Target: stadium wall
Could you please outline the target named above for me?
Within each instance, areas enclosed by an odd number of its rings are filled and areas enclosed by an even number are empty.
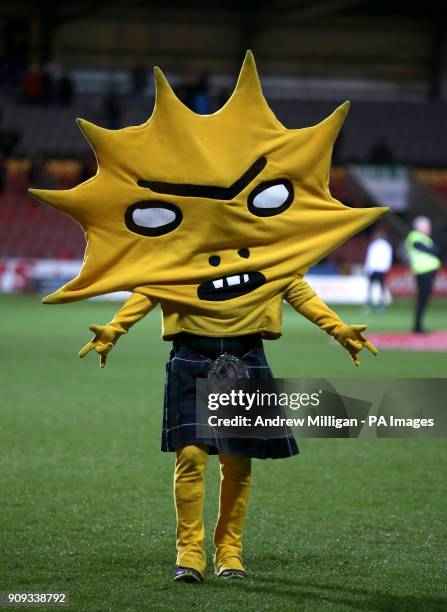
[[[0,262],[0,293],[35,293],[43,295],[50,293],[76,276],[82,264],[81,260],[36,259],[25,258],[2,258]],[[339,275],[335,274],[310,274],[305,277],[322,299],[331,303],[352,304],[362,304],[366,302],[368,279],[362,274]],[[414,278],[410,270],[404,266],[393,266],[387,276],[387,287],[391,298],[413,298],[416,293]],[[434,295],[438,297],[447,297],[447,265],[438,272],[435,284]],[[126,294],[121,292],[106,297],[121,300]]]

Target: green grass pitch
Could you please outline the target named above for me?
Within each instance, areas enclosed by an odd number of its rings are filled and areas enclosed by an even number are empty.
[[[393,611],[446,610],[446,442],[441,439],[302,440],[300,456],[282,461],[254,461],[254,483],[245,535],[245,559],[251,577],[245,582],[221,583],[209,569],[203,585],[175,584],[170,580],[175,561],[175,514],[172,499],[173,455],[159,452],[164,368],[170,346],[160,340],[160,312],[153,312],[115,347],[104,370],[99,370],[96,354],[79,361],[77,351],[91,336],[87,325],[109,321],[117,304],[93,302],[43,307],[35,296],[2,297],[0,474],[1,480],[0,591],[68,591],[73,610],[229,610],[356,610]],[[447,354],[383,351],[378,358],[362,353],[362,368],[355,369],[342,349],[301,317],[285,308],[283,339],[265,344],[275,374],[282,377],[445,377]],[[408,304],[395,303],[385,315],[362,315],[360,307],[339,307],[339,314],[352,323],[368,322],[372,331],[409,329],[412,313]],[[211,457],[207,472],[206,524],[210,560],[212,532],[217,510],[218,476],[217,461]],[[426,324],[433,329],[445,327],[446,302],[438,301],[433,304]]]

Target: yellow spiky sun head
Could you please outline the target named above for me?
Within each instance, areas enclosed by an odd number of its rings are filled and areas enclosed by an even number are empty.
[[[349,107],[347,101],[321,123],[308,128],[288,130],[276,118],[263,96],[252,52],[247,52],[234,92],[224,106],[214,114],[198,115],[186,107],[175,95],[161,71],[155,67],[156,99],[152,116],[143,125],[115,130],[104,129],[83,120],[77,122],[95,153],[99,169],[94,177],[70,190],[29,190],[35,197],[73,217],[84,228],[87,244],[83,265],[78,276],[54,293],[44,298],[44,303],[59,303],[77,300],[109,292],[146,287],[165,297],[180,287],[199,299],[214,299],[209,295],[198,293],[198,288],[214,278],[245,272],[262,273],[265,283],[304,272],[345,241],[385,213],[386,208],[354,209],[346,207],[331,196],[328,185],[332,149]],[[263,299],[263,287],[258,287],[259,298]]]

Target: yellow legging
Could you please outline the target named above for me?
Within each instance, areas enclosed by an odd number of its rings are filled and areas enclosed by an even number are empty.
[[[205,470],[208,458],[208,447],[191,445],[177,449],[174,479],[174,494],[177,517],[176,543],[177,547],[177,566],[196,568],[203,576],[206,566],[204,543],[203,507],[205,488]],[[219,513],[214,535],[214,541],[216,549],[214,560],[215,572],[219,573],[226,569],[244,569],[242,562],[242,534],[247,508],[251,482],[251,459],[220,453],[219,457],[221,474]]]

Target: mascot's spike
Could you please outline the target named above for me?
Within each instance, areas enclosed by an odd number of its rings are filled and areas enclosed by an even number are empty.
[[[73,190],[57,190],[35,189],[31,188],[27,190],[31,195],[40,201],[60,210],[69,212],[73,214],[71,211],[73,199]]]
[[[255,59],[253,54],[251,50],[247,50],[240,72],[238,79],[237,88],[249,85],[253,88],[258,88],[256,89],[262,90],[257,70]]]
[[[254,56],[251,50],[247,50],[240,72],[233,96],[242,95],[247,96],[252,101],[261,98],[264,104],[266,104],[263,94],[255,62]]]
[[[348,111],[350,103],[346,101],[335,110],[334,112],[319,123],[311,127],[292,130],[288,130],[291,137],[289,156],[290,154],[290,159],[295,159],[296,167],[300,167],[300,171],[304,180],[315,184],[326,185],[328,181],[332,155],[333,147]],[[303,146],[306,151],[305,156],[301,153]]]
[[[86,120],[81,118],[77,118],[76,121],[78,125],[84,136],[92,147],[96,154],[99,154],[102,148],[103,148],[102,144],[108,142],[108,137],[113,131],[96,125]]]
[[[333,113],[314,127],[314,129],[319,136],[325,139],[329,147],[333,145],[340,131],[348,112],[350,105],[350,101],[346,101],[338,107]]]
[[[221,110],[228,111],[228,115],[250,117],[250,122],[259,125],[267,125],[273,127],[281,126],[270,108],[264,96],[259,78],[253,53],[249,49],[245,56],[234,91],[228,101]]]
[[[175,107],[177,111],[184,106],[182,102],[177,97],[162,70],[158,66],[154,66],[154,74],[156,90],[155,103],[155,110],[159,112]]]

